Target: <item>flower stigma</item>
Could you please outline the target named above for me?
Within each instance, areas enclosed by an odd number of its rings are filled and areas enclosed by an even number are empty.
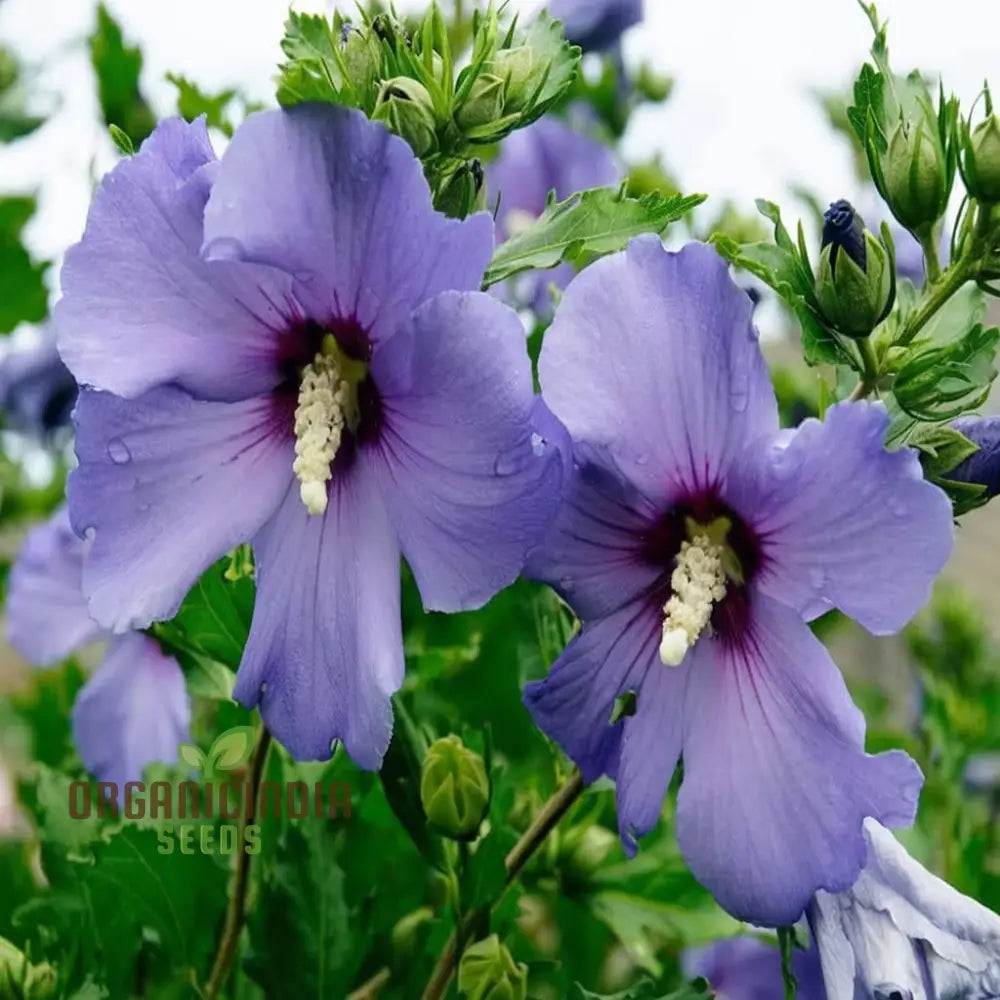
[[[725,597],[727,579],[742,582],[742,574],[739,562],[725,540],[731,524],[728,518],[720,518],[708,525],[702,525],[686,517],[688,539],[682,542],[671,578],[671,595],[663,607],[664,618],[659,653],[661,661],[668,666],[679,666],[709,624],[715,605]]]
[[[357,385],[366,375],[366,365],[344,355],[332,334],[327,334],[318,353],[303,370],[294,418],[295,456],[293,471],[300,484],[300,497],[310,515],[324,514],[328,501],[327,484],[332,475],[332,464],[340,446],[345,428],[349,431],[356,430],[360,419],[357,396]]]

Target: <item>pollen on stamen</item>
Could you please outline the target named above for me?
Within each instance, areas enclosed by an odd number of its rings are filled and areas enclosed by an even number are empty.
[[[726,596],[726,578],[721,547],[713,544],[707,535],[699,534],[682,543],[671,579],[672,595],[663,607],[664,617],[659,655],[662,662],[669,666],[679,666],[688,652],[709,623],[714,605]]]
[[[295,455],[293,470],[300,483],[300,497],[310,515],[324,514],[327,506],[327,484],[332,474],[331,466],[341,442],[350,390],[350,384],[343,376],[337,353],[321,351],[303,371],[294,419]]]

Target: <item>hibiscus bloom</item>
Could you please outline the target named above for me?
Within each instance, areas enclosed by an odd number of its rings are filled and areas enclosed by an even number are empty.
[[[843,403],[791,430],[779,431],[775,396],[751,320],[752,305],[711,247],[695,244],[669,254],[656,238],[643,238],[583,271],[568,287],[543,346],[539,367],[543,398],[573,438],[573,459],[559,515],[528,570],[555,586],[583,623],[545,680],[526,689],[526,702],[542,729],[565,748],[589,782],[604,773],[616,778],[620,830],[628,852],[657,821],[674,766],[684,754],[676,833],[692,870],[728,911],[754,924],[770,926],[793,923],[818,887],[843,890],[852,884],[866,857],[861,822],[871,815],[893,826],[911,822],[922,778],[917,766],[901,751],[869,756],[864,752],[864,724],[834,663],[805,621],[835,606],[877,634],[895,632],[922,606],[953,545],[951,507],[943,492],[923,480],[916,452],[883,449],[888,417],[882,404]]]
[[[1000,996],[1000,917],[926,870],[906,852],[893,835],[871,819],[864,824],[868,861],[853,887],[836,895],[821,890],[809,907],[808,918],[819,952],[828,997],[872,997],[876,1000],[958,1000]]]
[[[435,212],[422,170],[406,143],[355,111],[323,104],[251,115],[217,162],[202,122],[166,121],[101,183],[81,242],[68,252],[55,317],[63,359],[84,387],[75,414],[79,464],[67,487],[76,532],[95,534],[83,580],[93,617],[118,632],[171,616],[204,569],[240,543],[252,542],[256,566],[256,606],[234,693],[248,708],[258,704],[270,729],[298,759],[326,759],[339,738],[360,765],[377,768],[390,738],[392,694],[402,681],[399,553],[406,557],[428,608],[448,611],[476,607],[513,580],[554,512],[559,473],[530,422],[534,402],[523,328],[515,313],[478,289],[493,248],[492,220],[486,212],[458,222]]]
[[[176,763],[178,744],[189,739],[190,705],[182,672],[175,659],[164,654],[154,640],[136,631],[112,638],[89,617],[81,586],[87,543],[72,531],[65,507],[58,510],[50,520],[30,530],[11,570],[6,607],[7,636],[11,645],[35,667],[52,667],[86,645],[102,639],[110,639],[104,660],[78,694],[72,712],[72,729],[82,762],[99,780],[117,783],[120,797],[127,782],[141,780],[145,766],[153,762]]]

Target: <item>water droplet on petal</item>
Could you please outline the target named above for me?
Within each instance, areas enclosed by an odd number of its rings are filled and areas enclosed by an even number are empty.
[[[212,240],[204,250],[203,255],[206,260],[239,260],[244,258],[245,252],[242,242],[234,237],[223,236]]]
[[[888,501],[889,508],[893,515],[900,517],[906,516],[909,512],[907,506],[898,498],[890,494]]]
[[[637,455],[635,460],[637,465],[641,466],[645,466],[649,461],[649,455],[645,453],[641,453]]]
[[[109,457],[113,463],[120,465],[128,463],[132,457],[130,452],[124,441],[120,438],[113,438],[108,442],[107,451]]]
[[[747,407],[749,398],[749,380],[747,374],[743,372],[738,372],[733,377],[731,388],[731,404],[734,410],[741,413],[745,411]]]
[[[539,433],[533,433],[531,436],[531,444],[533,452],[537,456],[543,455],[546,449],[547,442]]]
[[[809,580],[812,587],[817,590],[823,587],[826,581],[826,573],[821,567],[815,566],[809,569]]]
[[[563,592],[568,594],[574,589],[574,582],[572,578],[567,576],[565,576],[559,579],[559,589]]]

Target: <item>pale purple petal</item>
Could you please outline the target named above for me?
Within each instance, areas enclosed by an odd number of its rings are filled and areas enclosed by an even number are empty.
[[[441,291],[478,289],[493,249],[492,219],[484,212],[463,221],[451,220],[433,211],[430,193],[420,165],[407,143],[355,110],[323,104],[305,104],[288,111],[266,111],[248,117],[225,151],[205,214],[205,255],[252,261],[281,268],[297,277],[296,295],[318,322],[333,318],[357,320],[375,344],[395,334],[415,307]]]
[[[530,557],[525,571],[528,576],[549,583],[583,620],[590,620],[609,613],[638,597],[651,586],[663,570],[642,557],[643,536],[658,514],[650,501],[629,484],[607,456],[594,449],[576,446],[563,480],[562,502],[553,525],[544,542]]]
[[[290,276],[266,269],[234,266],[231,262],[207,263],[200,258],[204,208],[217,166],[202,119],[190,125],[177,118],[162,121],[137,154],[123,159],[103,180],[95,195],[82,240],[67,252],[61,276],[63,296],[56,306],[53,318],[62,357],[80,383],[127,396],[136,396],[159,384],[176,383],[202,398],[233,400],[267,390],[279,380],[274,361],[278,336],[294,313]],[[259,199],[266,186],[253,193]]]
[[[294,486],[276,514],[253,541],[258,587],[252,625],[233,696],[248,707],[258,706],[271,731],[296,759],[329,759],[334,740],[342,740],[353,759],[364,768],[377,769],[390,739],[392,720],[390,697],[401,684],[404,667],[401,630],[399,548],[375,480],[363,462],[357,462],[349,471],[332,479],[327,510],[323,516],[308,515]]]
[[[94,544],[84,568],[84,589],[93,618],[116,632],[173,616],[190,587],[207,567],[238,544],[247,541],[274,512],[292,481],[291,415],[265,399],[226,404],[196,401],[179,389],[166,386],[132,401],[88,390],[82,391],[76,412],[78,468],[71,473],[68,484],[69,507],[74,529],[81,535],[95,530]]]
[[[484,293],[442,293],[415,312],[407,327],[376,352],[371,369],[381,398],[381,432],[376,446],[364,451],[380,483],[386,507],[427,608],[446,612],[478,607],[518,576],[529,550],[542,539],[557,508],[561,470],[559,455],[536,431],[531,370],[521,322],[514,312]]]
[[[833,605],[877,634],[893,633],[903,626],[929,598],[932,584],[951,552],[954,534],[950,503],[942,490],[924,481],[917,453],[908,447],[891,453],[882,445],[889,418],[882,404],[842,403],[829,408],[823,423],[811,418],[772,444],[747,450],[730,478],[725,496],[757,532],[763,552],[759,586],[773,597],[807,615]]]
[[[539,364],[542,394],[577,442],[606,448],[625,476],[648,495],[666,501],[681,493],[699,493],[723,479],[731,462],[753,439],[777,431],[777,409],[768,371],[751,322],[752,302],[730,277],[727,266],[711,247],[694,243],[675,253],[665,251],[654,236],[636,239],[624,253],[607,257],[586,268],[567,288],[556,317],[546,336]]]
[[[73,532],[65,507],[58,510],[49,521],[34,527],[28,532],[11,570],[5,610],[7,637],[11,645],[33,665],[43,667],[53,665],[101,635],[101,629],[89,615],[81,587],[86,543]]]
[[[760,925],[778,926],[795,923],[818,888],[840,891],[851,886],[864,863],[866,850],[862,824],[869,815],[894,826],[911,823],[923,777],[911,759],[897,750],[872,757],[863,752],[863,721],[828,653],[796,613],[759,593],[751,594],[750,621],[740,643],[710,642],[715,656],[699,656],[690,669],[685,707],[684,778],[678,800],[677,827],[679,845],[694,874],[732,915]]]
[[[659,665],[660,622],[647,605],[636,602],[583,627],[581,633],[572,639],[544,680],[525,685],[524,700],[536,723],[549,738],[556,741],[580,768],[585,780],[589,782],[616,769],[623,731],[622,723],[611,723],[615,699],[629,691],[638,691],[648,670]],[[672,761],[664,759],[663,766],[672,770]]]
[[[190,704],[182,671],[174,659],[163,654],[155,641],[138,632],[114,639],[102,664],[79,693],[72,714],[73,732],[84,766],[101,781],[115,782],[122,794],[126,782],[141,780],[145,766],[153,762],[174,763],[178,760],[178,743],[189,740]]]

